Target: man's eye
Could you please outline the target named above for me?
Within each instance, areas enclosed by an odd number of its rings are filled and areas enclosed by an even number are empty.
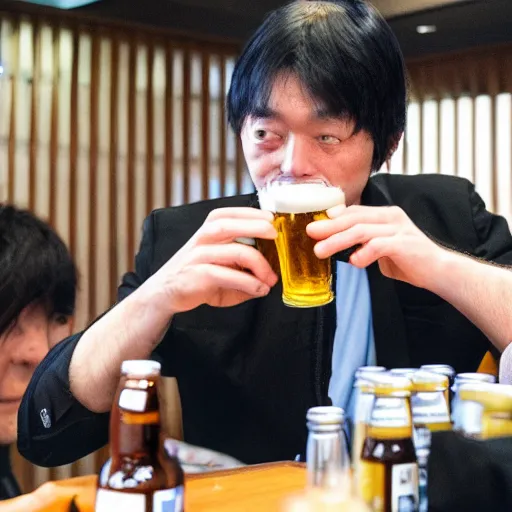
[[[321,135],[319,138],[319,139],[322,143],[329,144],[338,144],[340,141],[340,139],[336,137],[328,135]]]
[[[256,139],[261,141],[265,140],[266,137],[268,132],[267,131],[262,129],[257,129],[259,130],[255,130],[254,134]]]
[[[55,315],[53,320],[60,325],[65,325],[68,323],[69,317],[65,316],[67,315],[60,314],[56,314],[58,315]]]
[[[254,137],[256,141],[261,142],[274,142],[278,141],[283,137],[277,133],[276,132],[264,129],[257,129],[252,133],[254,133]]]

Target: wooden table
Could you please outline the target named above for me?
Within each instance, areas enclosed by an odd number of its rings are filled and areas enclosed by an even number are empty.
[[[283,462],[250,466],[238,469],[187,476],[185,494],[186,512],[280,512],[284,501],[288,496],[299,493],[305,488],[306,472],[303,464],[291,462]],[[68,512],[71,500],[74,495],[80,512],[94,512],[94,505],[97,476],[86,476],[45,484],[32,493],[8,501],[0,502],[0,512]]]
[[[206,512],[275,512],[282,510],[283,500],[289,496],[303,491],[306,481],[306,472],[303,464],[288,462],[257,465],[230,471],[222,471],[189,477],[186,482],[186,512],[193,512],[197,511]]]

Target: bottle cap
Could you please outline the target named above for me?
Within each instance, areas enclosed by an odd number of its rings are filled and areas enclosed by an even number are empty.
[[[121,366],[121,370],[122,374],[137,377],[144,377],[152,375],[159,375],[161,370],[161,365],[159,362],[152,360],[128,360],[123,362]]]
[[[342,408],[333,406],[318,406],[309,409],[307,413],[307,417],[308,425],[343,425],[345,416],[345,412]]]

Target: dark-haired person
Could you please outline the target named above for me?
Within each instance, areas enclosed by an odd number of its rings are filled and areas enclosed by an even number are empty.
[[[234,241],[239,237],[273,239],[276,235],[271,214],[258,209],[255,195],[237,196],[155,211],[145,220],[143,237],[133,273],[125,275],[119,289],[119,303],[83,333],[73,336],[55,349],[34,376],[21,408],[19,447],[24,456],[41,465],[58,465],[76,460],[107,442],[108,416],[123,360],[153,356],[162,361],[164,374],[177,377],[182,401],[185,441],[227,453],[247,463],[294,458],[305,447],[305,412],[309,406],[331,403],[347,407],[356,367],[374,363],[394,367],[444,361],[460,371],[474,371],[492,343],[500,351],[511,332],[511,323],[503,304],[512,300],[512,289],[502,288],[499,273],[507,270],[484,263],[512,264],[512,238],[505,220],[488,212],[472,184],[465,180],[437,175],[405,176],[375,175],[403,134],[406,110],[406,89],[403,60],[397,41],[383,18],[368,3],[342,0],[336,2],[296,1],[271,13],[246,46],[235,67],[227,102],[229,121],[240,138],[252,180],[257,188],[279,175],[322,178],[344,189],[349,207],[330,210],[331,219],[311,224],[307,230],[317,242],[317,256],[338,258],[350,247],[362,245],[348,260],[336,262],[336,301],[324,308],[294,309],[283,306],[279,281],[260,251]],[[44,408],[52,421],[46,426],[39,416]]]
[[[74,263],[64,243],[51,227],[31,213],[10,205],[0,204],[0,500],[10,498],[19,494],[19,488],[10,470],[9,457],[10,445],[17,440],[17,416],[20,402],[35,369],[51,348],[71,334],[72,316],[74,312],[77,282],[77,275]]]

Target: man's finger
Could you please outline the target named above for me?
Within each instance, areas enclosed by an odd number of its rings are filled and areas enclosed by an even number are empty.
[[[319,258],[324,259],[353,246],[365,244],[371,240],[382,237],[390,237],[396,233],[396,226],[387,224],[358,224],[346,230],[335,234],[319,242],[315,246],[315,253]]]
[[[339,216],[326,220],[321,220],[310,223],[306,229],[309,236],[317,240],[321,240],[352,227],[357,224],[388,224],[395,223],[395,216],[392,209],[387,207],[350,206],[343,211]]]
[[[220,218],[213,221],[205,223],[196,234],[196,241],[199,243],[211,244],[218,243],[229,243],[240,237],[249,238],[274,239],[277,237],[277,233],[271,222],[265,219],[248,219]]]
[[[383,237],[377,238],[371,240],[353,253],[350,258],[350,263],[360,268],[365,268],[382,258],[388,255],[392,241],[391,237]]]
[[[206,245],[196,247],[192,252],[189,264],[211,264],[244,269],[250,272],[259,280],[271,287],[275,285],[278,278],[265,258],[258,250],[253,247],[237,243],[220,245]]]
[[[330,219],[333,219],[338,217],[344,213],[347,207],[343,204],[344,205],[338,205],[327,210],[327,214]]]
[[[203,277],[203,281],[206,287],[216,288],[228,290],[235,290],[249,295],[253,297],[260,297],[268,294],[271,287],[251,274],[246,272],[219,265],[209,264],[197,265],[197,270]]]

